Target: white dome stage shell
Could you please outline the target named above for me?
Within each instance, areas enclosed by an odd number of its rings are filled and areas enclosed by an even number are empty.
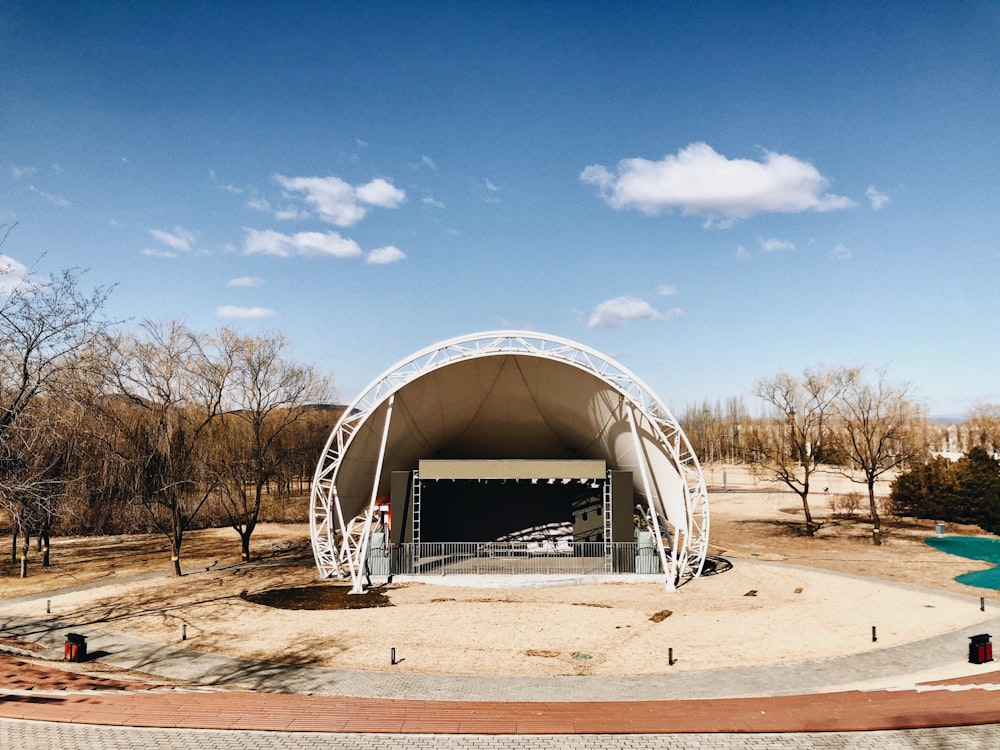
[[[709,516],[706,487],[701,468],[681,427],[662,401],[640,380],[615,361],[578,343],[536,332],[498,331],[474,334],[435,344],[406,358],[375,379],[345,411],[329,437],[315,473],[310,497],[310,528],[314,556],[321,577],[350,576],[356,592],[363,592],[369,541],[379,499],[389,495],[392,471],[414,471],[420,461],[444,455],[462,459],[602,459],[610,469],[632,472],[636,504],[648,512],[667,588],[701,574],[708,548]]]

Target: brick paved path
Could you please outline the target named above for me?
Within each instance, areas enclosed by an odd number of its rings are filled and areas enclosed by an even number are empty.
[[[848,691],[820,694],[677,700],[581,701],[490,701],[410,700],[218,690],[189,690],[66,673],[53,667],[2,656],[0,664],[0,718],[142,727],[375,733],[485,735],[628,734],[694,732],[797,732],[874,730],[987,724],[1000,721],[1000,685],[994,672],[901,690]]]
[[[371,733],[334,735],[284,732],[198,730],[171,730],[79,725],[0,719],[0,748],[29,748],[33,750],[134,750],[154,747],[158,750],[327,750],[382,750],[388,747],[423,750],[520,750],[527,747],[543,750],[709,750],[929,750],[994,750],[1000,746],[1000,727],[995,725],[955,728],[847,733],[840,732],[799,734],[777,733],[736,734],[731,733],[611,735],[534,735],[530,736],[387,734]]]

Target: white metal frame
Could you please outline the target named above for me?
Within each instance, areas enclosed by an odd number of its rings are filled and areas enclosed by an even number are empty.
[[[351,578],[355,591],[363,591],[368,537],[376,503],[385,442],[389,430],[394,394],[413,380],[458,361],[489,356],[521,355],[537,357],[569,365],[590,373],[614,388],[624,398],[653,523],[658,526],[657,518],[664,508],[639,437],[635,416],[642,414],[652,427],[656,442],[665,450],[680,477],[684,495],[685,519],[668,519],[674,528],[670,553],[663,546],[662,533],[655,534],[668,589],[672,589],[681,579],[700,576],[708,550],[709,516],[706,485],[699,462],[676,419],[648,386],[617,362],[592,349],[571,341],[535,332],[515,331],[494,331],[456,338],[427,347],[398,363],[374,380],[346,410],[330,435],[315,472],[310,501],[310,528],[314,557],[322,578],[338,575]],[[367,511],[354,518],[344,519],[336,483],[342,461],[359,429],[386,402],[382,443]]]

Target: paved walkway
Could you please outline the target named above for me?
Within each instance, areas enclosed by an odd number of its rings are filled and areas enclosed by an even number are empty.
[[[548,750],[751,750],[982,750],[995,750],[1000,744],[1000,733],[995,726],[854,733],[839,732],[800,734],[777,733],[739,734],[728,733],[690,734],[501,736],[489,735],[340,734],[335,737],[323,734],[307,733],[209,730],[169,730],[75,725],[0,719],[0,747],[39,750],[134,750],[154,747],[158,750],[361,750],[383,750],[388,747],[422,750],[521,750],[526,747]]]
[[[47,664],[31,664],[11,656],[0,657],[0,717],[141,727],[205,728],[329,732],[375,732],[449,734],[590,734],[730,731],[735,732],[846,731],[970,725],[1000,722],[1000,674],[990,665],[978,665],[981,673],[893,690],[858,690],[794,695],[717,698],[578,700],[571,689],[566,694],[549,700],[464,700],[423,698],[393,699],[322,694],[260,692],[238,689],[176,687],[153,680],[142,683],[69,672]]]
[[[80,622],[0,616],[0,634],[36,643],[47,658],[60,659],[67,630],[87,634],[89,650],[100,662],[153,675],[143,684],[70,673],[53,664],[32,665],[11,655],[0,659],[0,747],[16,747],[29,739],[34,747],[116,747],[115,742],[175,747],[226,747],[232,736],[203,730],[237,730],[243,747],[315,747],[308,733],[337,733],[337,747],[372,747],[388,733],[412,746],[459,747],[521,747],[527,734],[538,747],[631,747],[629,736],[645,747],[1000,747],[1000,674],[992,664],[967,664],[968,635],[1000,631],[1000,619],[923,641],[847,658],[761,668],[627,677],[501,677],[412,675],[399,672],[360,672],[252,662],[146,642]],[[171,688],[166,678],[181,680],[195,688]],[[956,605],[969,607],[973,598],[956,596]],[[782,745],[789,738],[799,738],[800,744]],[[840,742],[824,744],[845,732]]]

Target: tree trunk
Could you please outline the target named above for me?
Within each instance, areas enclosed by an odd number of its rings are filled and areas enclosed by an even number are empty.
[[[42,564],[44,568],[50,567],[50,543],[52,520],[52,515],[49,513],[45,513],[38,537],[38,549],[42,556]]]
[[[180,553],[182,538],[181,534],[175,534],[171,539],[171,559],[174,575],[178,577],[182,576],[180,561]]]
[[[17,524],[15,523],[12,533],[11,562],[13,564],[17,563],[18,559],[18,546],[19,534]]]
[[[50,530],[47,527],[40,532],[39,538],[41,542],[42,562],[43,568],[47,568],[50,567]]]
[[[808,501],[808,484],[806,484],[803,491],[799,492],[803,505],[804,513],[806,521],[807,536],[814,537],[816,528],[813,519]]]
[[[28,574],[28,569],[27,565],[30,548],[30,534],[24,532],[20,561],[20,578],[26,578]]]
[[[243,562],[250,562],[250,541],[252,532],[249,527],[244,531],[240,531],[241,545],[241,558]]]
[[[805,513],[807,535],[811,537],[815,537],[815,530],[816,530],[812,515],[807,501],[805,497],[803,497],[803,505]]]
[[[174,575],[178,577],[182,576],[180,561],[179,549],[176,548],[176,545],[172,545],[172,555],[171,559]]]
[[[880,546],[882,542],[881,537],[881,522],[876,503],[874,488],[874,479],[869,479],[868,484],[869,493],[870,511],[873,524],[873,542],[876,546]]]
[[[172,497],[170,503],[170,513],[171,511],[170,528],[171,558],[174,575],[178,577],[182,576],[180,561],[180,555],[185,527],[183,511],[180,505],[180,500],[176,497]]]
[[[237,529],[241,539],[241,556],[243,562],[249,562],[250,558],[250,541],[259,517],[262,500],[262,496],[266,480],[262,481],[258,480],[255,485],[253,503],[252,508],[248,508],[243,519],[244,523],[241,529]]]

